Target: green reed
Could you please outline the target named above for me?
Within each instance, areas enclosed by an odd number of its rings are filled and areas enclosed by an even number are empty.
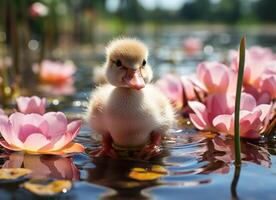
[[[235,105],[235,112],[234,127],[234,131],[235,151],[235,165],[237,166],[241,165],[241,156],[240,137],[240,122],[239,124],[240,118],[240,104],[241,94],[243,79],[244,68],[245,58],[245,37],[246,36],[242,37],[240,44],[239,53],[239,64],[238,75],[236,92]]]

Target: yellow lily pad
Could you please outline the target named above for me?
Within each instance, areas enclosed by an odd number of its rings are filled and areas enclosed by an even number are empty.
[[[15,180],[22,177],[29,175],[32,171],[30,169],[22,168],[4,168],[0,169],[0,181],[3,180]]]
[[[154,180],[162,177],[167,174],[167,170],[163,167],[158,165],[155,165],[150,168],[133,168],[129,174],[128,176],[133,179],[141,181],[145,181]]]
[[[72,182],[67,180],[58,180],[52,181],[48,183],[42,183],[38,181],[34,180],[35,181],[30,181],[23,184],[23,188],[37,195],[44,196],[51,196],[56,195],[62,193],[66,193],[71,190],[72,186]]]

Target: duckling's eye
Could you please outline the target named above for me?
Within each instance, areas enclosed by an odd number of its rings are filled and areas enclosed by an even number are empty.
[[[116,64],[117,67],[121,67],[122,65],[121,61],[120,60],[116,60],[115,64]]]
[[[147,65],[146,64],[146,60],[143,60],[142,65],[143,66]]]

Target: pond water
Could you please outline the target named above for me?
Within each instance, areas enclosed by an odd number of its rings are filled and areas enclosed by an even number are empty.
[[[266,142],[265,138],[260,141],[242,141],[242,155],[243,163],[241,169],[235,167],[233,163],[234,159],[234,143],[232,139],[209,133],[201,133],[194,130],[189,121],[180,118],[179,125],[171,132],[171,137],[163,142],[163,150],[161,155],[149,161],[137,160],[129,160],[105,158],[93,158],[90,152],[100,147],[100,143],[91,137],[92,132],[85,123],[76,141],[82,143],[87,148],[85,153],[67,157],[56,157],[25,155],[18,153],[11,154],[1,148],[0,165],[5,166],[17,166],[33,169],[32,176],[36,178],[53,178],[74,180],[74,187],[71,192],[64,196],[55,197],[55,199],[104,199],[109,200],[130,199],[134,200],[153,199],[248,199],[276,199],[276,193],[276,147],[273,142]],[[154,68],[156,76],[160,76],[168,71],[174,70],[182,74],[187,74],[193,71],[200,60],[222,60],[228,48],[237,48],[241,34],[239,31],[232,31],[213,33],[204,31],[190,32],[174,31],[166,31],[153,35],[139,34],[147,42],[151,49],[150,62]],[[80,118],[84,113],[91,90],[94,86],[92,82],[92,66],[97,66],[104,61],[103,48],[99,47],[100,51],[74,51],[70,56],[78,67],[75,84],[76,94],[60,99],[52,99],[49,110],[62,110],[72,118]],[[192,35],[201,38],[205,44],[204,53],[193,57],[188,57],[183,54],[181,43],[183,38]],[[38,197],[24,191],[17,185],[0,185],[0,199],[37,199]],[[254,33],[247,35],[249,45],[256,44],[272,47],[276,47],[276,35]]]

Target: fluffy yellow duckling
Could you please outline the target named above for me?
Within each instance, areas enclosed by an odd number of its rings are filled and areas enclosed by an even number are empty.
[[[174,111],[169,101],[159,90],[149,83],[152,78],[152,71],[150,65],[147,64],[148,51],[147,47],[137,39],[125,38],[121,39],[117,39],[111,42],[106,49],[106,61],[104,65],[107,84],[98,87],[92,94],[89,105],[88,114],[88,118],[91,128],[103,136],[102,143],[102,149],[98,152],[97,156],[105,155],[114,156],[114,150],[112,150],[112,144],[124,148],[141,148],[140,156],[145,156],[156,153],[156,149],[160,144],[162,136],[167,133],[174,123]]]

